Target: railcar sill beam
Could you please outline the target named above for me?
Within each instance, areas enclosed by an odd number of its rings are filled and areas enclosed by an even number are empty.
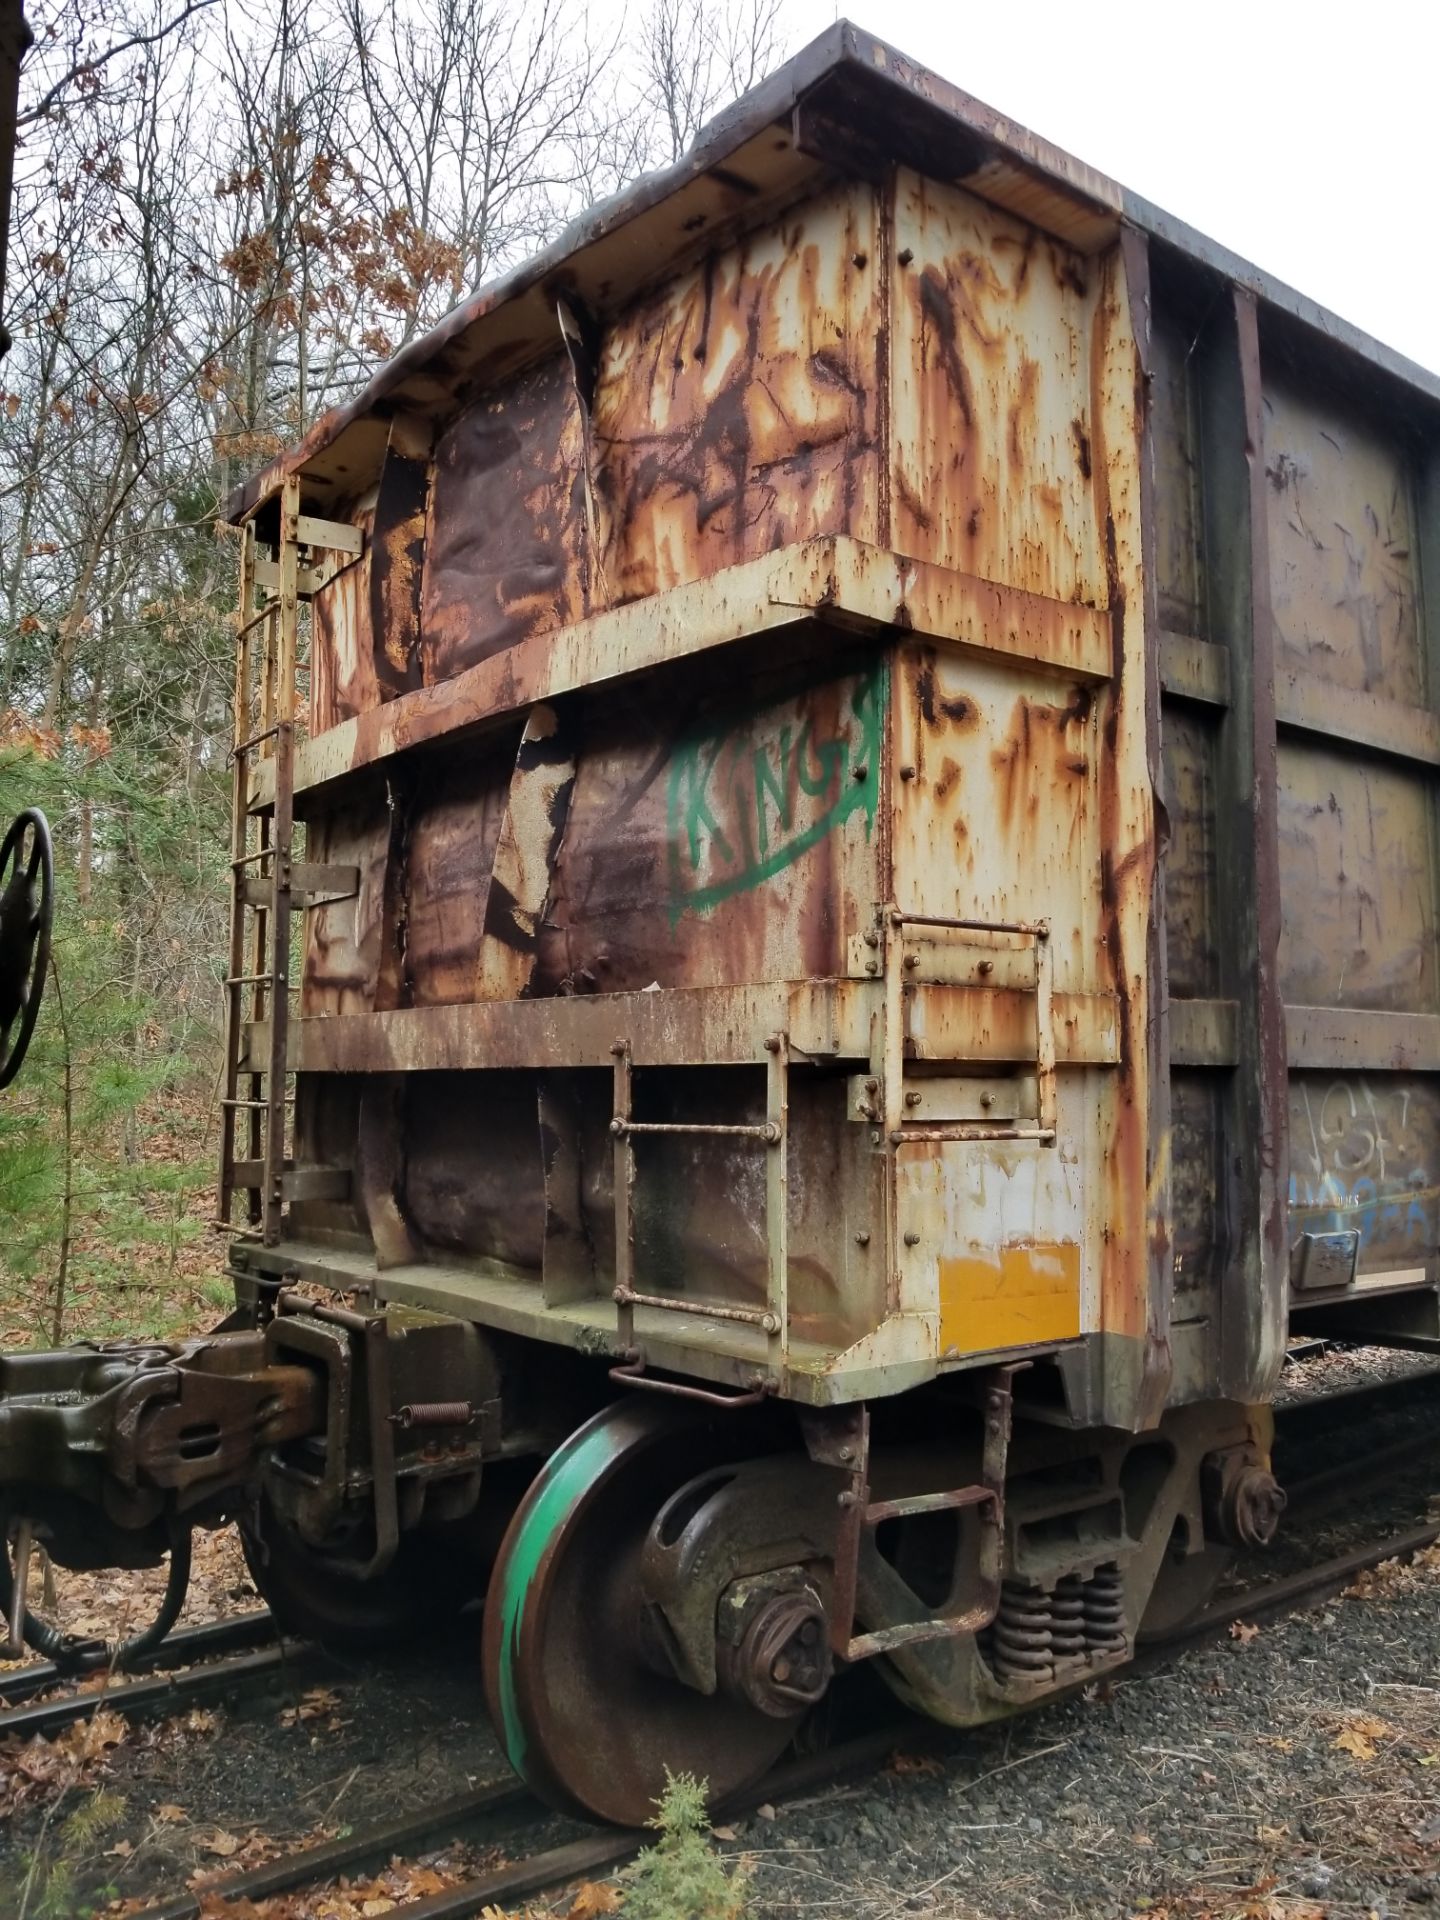
[[[413,690],[296,745],[294,791],[314,791],[417,746],[441,740],[553,699],[812,619],[873,637],[916,634],[985,655],[1022,659],[1074,681],[1103,682],[1113,669],[1109,613],[1013,589],[842,536],[830,536],[792,546],[555,631],[540,632],[438,684]],[[252,780],[251,809],[261,812],[273,802],[273,770],[262,763]]]
[[[867,1060],[882,984],[866,980],[833,981],[499,1001],[290,1020],[289,1069],[303,1073],[612,1067],[615,1042],[623,1036],[635,1065],[765,1063],[767,1037],[788,1030],[792,1052],[803,1059]],[[917,1060],[1034,1062],[1034,994],[1023,989],[918,985],[908,997],[906,1057]],[[1057,1064],[1113,1064],[1118,1056],[1114,996],[1055,993],[1051,1004]],[[249,1058],[265,1058],[269,1023],[262,1020],[249,1027]]]

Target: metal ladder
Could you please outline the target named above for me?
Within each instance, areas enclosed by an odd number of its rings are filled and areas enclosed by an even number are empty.
[[[617,1306],[617,1336],[620,1349],[644,1362],[635,1342],[634,1313],[637,1306],[758,1326],[767,1338],[766,1360],[772,1369],[784,1369],[789,1348],[787,1154],[789,1045],[786,1033],[773,1033],[765,1040],[767,1089],[766,1120],[750,1124],[646,1122],[632,1118],[633,1068],[629,1043],[619,1040],[611,1050],[614,1058],[612,1135],[614,1143],[615,1286],[612,1294]],[[767,1154],[765,1223],[767,1255],[766,1295],[764,1306],[745,1307],[639,1292],[634,1288],[634,1234],[633,1195],[636,1174],[634,1140],[641,1136],[728,1136],[752,1141]],[[685,1389],[699,1399],[710,1397],[693,1389]],[[740,1404],[740,1400],[729,1396],[725,1404]]]
[[[217,1227],[274,1245],[280,1240],[282,1207],[287,1199],[342,1197],[349,1184],[343,1169],[297,1168],[286,1153],[292,1095],[287,1091],[292,914],[322,897],[338,900],[357,890],[356,869],[297,865],[293,860],[295,739],[300,607],[331,575],[326,567],[301,565],[302,545],[352,557],[362,550],[360,529],[301,515],[299,478],[291,475],[279,485],[277,537],[264,541],[257,527],[260,507],[242,529],[232,762],[229,938],[227,951]],[[254,808],[253,770],[265,760],[274,762],[274,803],[265,810]],[[241,1191],[249,1197],[244,1223],[232,1220],[233,1198]],[[252,1057],[251,1040],[256,1026],[266,1036],[263,1057]]]

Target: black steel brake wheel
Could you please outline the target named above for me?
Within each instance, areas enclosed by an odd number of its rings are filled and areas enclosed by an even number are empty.
[[[14,818],[0,848],[0,1090],[9,1085],[23,1064],[40,1010],[50,954],[54,887],[52,844],[46,815],[37,808],[27,808]]]

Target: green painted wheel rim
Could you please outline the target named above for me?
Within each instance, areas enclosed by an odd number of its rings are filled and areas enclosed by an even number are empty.
[[[497,1565],[498,1592],[488,1604],[499,1603],[498,1660],[493,1664],[498,1728],[509,1763],[520,1776],[529,1780],[527,1742],[520,1705],[517,1673],[528,1598],[547,1551],[583,1493],[602,1477],[623,1453],[627,1436],[609,1407],[571,1435],[551,1457],[527,1495],[512,1522]]]
[[[706,1778],[717,1801],[759,1776],[789,1741],[794,1725],[766,1715],[736,1695],[700,1693],[656,1669],[637,1631],[644,1600],[638,1567],[649,1528],[670,1496],[699,1472],[745,1457],[764,1442],[765,1428],[731,1416],[717,1421],[684,1405],[633,1394],[611,1404],[562,1443],[530,1486],[501,1547],[486,1605],[483,1660],[486,1693],[498,1738],[514,1770],[549,1805],[578,1817],[636,1828],[649,1818],[664,1787],[665,1768]]]

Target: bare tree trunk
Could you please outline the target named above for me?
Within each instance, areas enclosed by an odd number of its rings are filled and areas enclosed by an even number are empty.
[[[74,1183],[73,1120],[73,1070],[71,1038],[57,961],[52,950],[50,968],[56,998],[63,1049],[62,1107],[64,1170],[59,1253],[52,1297],[50,1338],[52,1346],[58,1346],[63,1339],[72,1238]]]

